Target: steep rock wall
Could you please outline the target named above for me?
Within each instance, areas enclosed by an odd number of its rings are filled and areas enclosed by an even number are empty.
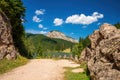
[[[94,80],[120,80],[120,29],[115,29],[117,28],[109,24],[106,23],[102,25],[99,30],[94,31],[94,33],[93,34],[89,36],[90,42],[91,40],[91,45],[83,50],[81,54],[81,60],[83,61],[85,60],[87,62],[88,68],[90,72],[91,79]]]
[[[0,11],[0,60],[6,57],[8,59],[14,59],[15,58],[17,53],[18,53],[15,49],[13,42],[13,41],[11,33],[11,28],[12,28],[8,18],[7,17],[4,13]]]

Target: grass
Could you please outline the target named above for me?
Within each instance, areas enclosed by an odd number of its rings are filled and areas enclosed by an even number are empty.
[[[21,56],[18,56],[16,60],[10,60],[4,59],[0,61],[0,74],[2,74],[15,68],[22,65],[26,64],[28,61],[29,60]]]
[[[71,51],[71,49],[69,48],[64,50],[63,51],[63,52],[68,53],[72,52]]]
[[[88,72],[86,68],[85,64],[81,64],[81,66],[80,67],[72,68],[68,67],[64,69],[66,69],[65,76],[65,80],[90,80],[90,78],[88,74],[87,76]],[[78,68],[84,68],[85,72],[79,73],[73,73],[72,71],[73,69],[77,69]]]

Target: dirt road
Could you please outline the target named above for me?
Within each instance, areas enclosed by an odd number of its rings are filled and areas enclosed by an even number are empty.
[[[0,76],[0,80],[63,80],[64,76],[64,71],[65,71],[64,67],[77,67],[80,65],[78,64],[77,64],[71,61],[67,60],[59,60],[43,59],[35,59],[33,60],[32,60],[27,64],[23,66],[17,68],[11,71]]]

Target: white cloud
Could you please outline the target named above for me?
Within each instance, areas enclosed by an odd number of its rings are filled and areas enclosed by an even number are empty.
[[[35,22],[41,22],[42,20],[36,16],[35,17],[34,15],[32,20]]]
[[[26,30],[26,33],[38,34],[40,34],[40,31],[31,29],[30,30]]]
[[[44,9],[39,9],[41,10],[36,10],[35,13],[37,15],[43,15],[45,11]]]
[[[40,34],[46,34],[48,32],[46,31],[40,31]]]
[[[81,15],[76,14],[68,17],[67,18],[65,22],[68,23],[77,24],[88,25],[94,22],[98,21],[98,19],[100,19],[104,17],[104,15],[100,13],[96,12],[94,12],[91,16],[87,16],[84,14],[79,14]]]
[[[38,25],[39,28],[43,28],[43,25],[41,24]]]
[[[38,19],[38,15],[43,15],[45,11],[44,9],[39,9],[41,10],[36,10],[35,13],[35,17],[34,15],[32,20],[35,22],[39,22],[38,23],[42,21],[39,17]]]
[[[31,30],[26,30],[26,33],[39,34],[46,34],[48,32],[46,31],[42,31],[30,29]]]
[[[55,18],[53,22],[55,26],[59,26],[63,24],[64,20],[63,22],[63,19],[57,18]]]
[[[39,24],[38,27],[44,30],[47,30],[48,28],[43,26],[42,24]]]
[[[103,18],[105,16],[103,14],[96,12],[95,12],[91,15],[94,17],[99,18]]]

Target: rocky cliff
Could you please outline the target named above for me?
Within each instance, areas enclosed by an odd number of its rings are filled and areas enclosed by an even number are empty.
[[[61,32],[57,31],[50,31],[52,32],[48,32],[47,36],[51,38],[54,38],[61,39],[75,43],[78,43],[78,41],[66,36],[66,35]]]
[[[7,59],[11,59],[15,58],[17,53],[18,53],[15,49],[14,44],[13,46],[13,41],[11,33],[11,28],[12,28],[8,19],[4,13],[0,11],[0,60],[6,57]]]
[[[91,45],[83,50],[81,54],[81,60],[85,60],[87,62],[88,68],[90,72],[91,79],[94,80],[120,80],[120,29],[115,29],[117,28],[111,25],[106,23],[101,26],[99,30],[94,31],[94,33],[93,34],[89,36],[90,42],[91,40]]]

